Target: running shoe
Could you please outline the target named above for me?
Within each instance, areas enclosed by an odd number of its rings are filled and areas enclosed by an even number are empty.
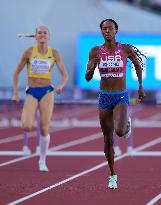
[[[122,152],[119,146],[114,146],[114,150],[115,154],[116,157],[121,155],[122,153]]]
[[[118,188],[117,183],[117,175],[111,175],[113,176],[109,176],[109,179],[108,188],[113,189],[117,189]]]
[[[128,126],[127,124],[128,128],[128,132],[124,135],[121,137],[125,138],[129,138],[131,134],[131,118],[129,116],[128,122]]]
[[[39,162],[39,171],[46,172],[48,172],[48,168],[46,164],[47,163],[41,162]]]

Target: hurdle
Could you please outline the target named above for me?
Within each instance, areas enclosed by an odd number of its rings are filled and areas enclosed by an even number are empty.
[[[28,138],[27,133],[24,132],[24,133],[18,136],[17,137],[15,140],[21,140],[22,138],[23,142],[22,150],[16,150],[12,151],[10,150],[0,151],[0,156],[21,156],[30,155],[31,153],[31,151],[29,147],[28,146]],[[8,140],[8,142],[10,141],[12,137],[10,137],[6,140],[4,139],[0,140],[0,144],[4,143],[2,142],[6,143]],[[23,136],[23,137],[20,136],[24,135]]]
[[[63,115],[61,120],[53,120],[51,123],[51,127],[100,127],[100,124],[98,119],[89,119],[83,120],[85,119],[79,119],[79,106],[90,105],[95,107],[96,109],[97,100],[82,99],[79,97],[81,96],[76,94],[73,100],[56,100],[55,104],[60,105],[62,105],[63,109]],[[0,151],[0,155],[28,155],[32,154],[28,144],[29,137],[31,137],[30,133],[23,132],[22,135],[24,136],[20,138],[24,141],[23,142],[22,150],[12,151]],[[36,113],[36,125],[35,123],[36,131],[36,142],[35,153],[39,155],[40,149],[39,143],[40,137],[40,114],[38,110]],[[17,112],[18,108],[15,104],[11,104],[12,106],[12,117],[13,121],[11,121],[10,125],[14,126],[12,127],[17,127],[21,125],[21,123],[17,118]],[[127,140],[128,144],[127,149],[128,151],[132,151],[133,147],[133,138],[132,136]],[[119,140],[121,140],[117,137],[114,147],[114,149],[116,145],[119,148]],[[121,150],[119,149],[119,152],[115,151],[117,155],[118,156],[122,154]],[[134,107],[131,107],[132,111],[131,112],[133,112],[133,110],[136,110],[136,107],[132,106]],[[6,92],[5,88],[2,92]],[[56,154],[54,150],[53,156],[55,154]],[[51,153],[50,151],[50,155],[52,155],[52,151]],[[86,111],[85,109],[85,113],[86,115]],[[88,114],[87,117],[85,118],[88,118]]]
[[[1,101],[0,101],[2,109],[0,115],[0,128],[15,127],[20,127],[21,125],[20,119],[19,121],[18,119],[17,113],[18,111],[18,106],[19,106],[21,102],[20,103],[16,103],[11,100],[12,96],[12,88],[4,87],[0,87]],[[20,156],[27,155],[31,154],[31,151],[28,146],[28,138],[27,133],[23,132],[24,133],[15,136],[13,140],[12,137],[8,137],[6,138],[0,139],[0,144],[6,143],[12,141],[20,140],[22,139],[23,141],[22,150],[15,150],[11,151],[11,150],[0,151],[0,156]],[[22,90],[22,89],[23,88],[19,89]]]

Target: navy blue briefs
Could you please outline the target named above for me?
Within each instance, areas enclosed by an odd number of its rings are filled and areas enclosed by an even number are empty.
[[[98,104],[99,109],[114,109],[116,105],[123,104],[128,104],[129,106],[129,99],[128,92],[127,90],[123,91],[115,92],[109,92],[101,90],[99,91]]]
[[[50,92],[51,92],[55,89],[50,85],[49,86],[39,87],[27,87],[26,92],[26,94],[30,94],[31,95],[39,101],[43,98],[43,96]]]

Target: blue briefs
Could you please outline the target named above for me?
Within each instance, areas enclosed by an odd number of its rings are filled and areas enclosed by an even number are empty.
[[[128,92],[127,90],[123,91],[115,92],[110,92],[101,90],[99,91],[98,104],[98,108],[101,109],[114,109],[115,107],[116,106],[120,104],[128,104],[129,106],[129,99]]]
[[[54,89],[50,84],[49,86],[39,87],[27,87],[26,92],[26,94],[30,94],[31,95],[39,101],[43,98],[44,95],[48,93],[53,91]]]

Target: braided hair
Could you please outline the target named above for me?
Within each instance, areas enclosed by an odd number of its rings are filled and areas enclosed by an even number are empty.
[[[142,70],[143,70],[143,69],[145,65],[144,60],[142,60],[147,58],[146,55],[141,52],[138,48],[133,45],[129,44],[125,44],[133,48],[139,62]]]

